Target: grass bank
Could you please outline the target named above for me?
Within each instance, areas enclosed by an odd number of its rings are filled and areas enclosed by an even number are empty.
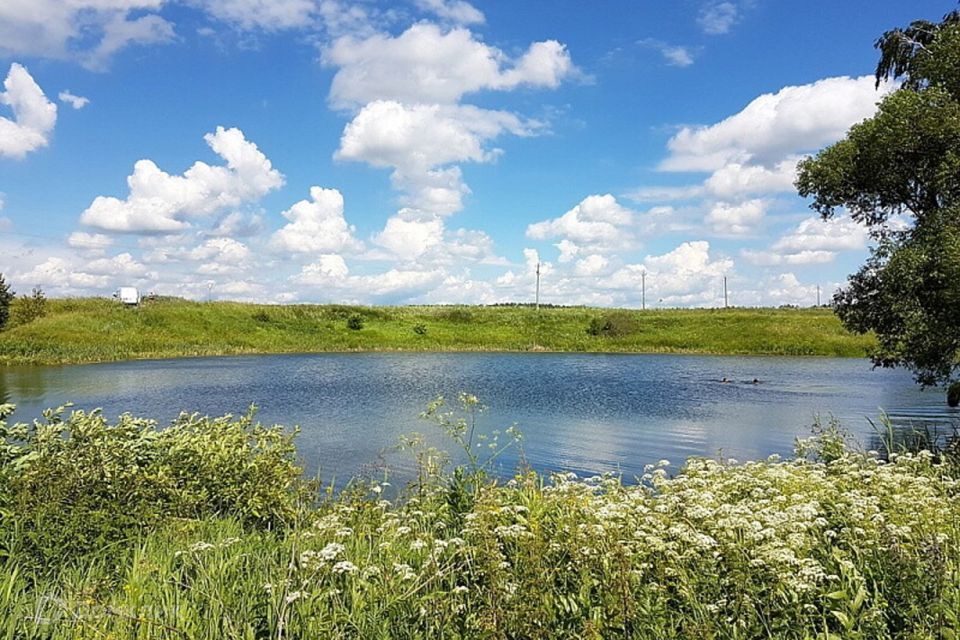
[[[0,407],[0,429],[8,442],[0,457],[0,638],[252,639],[257,638],[566,638],[871,640],[921,638],[955,640],[960,623],[960,489],[955,458],[923,452],[884,458],[846,448],[841,437],[830,429],[799,446],[796,459],[745,463],[691,459],[680,469],[664,460],[633,485],[612,477],[539,476],[523,472],[504,485],[483,477],[476,465],[449,472],[435,452],[419,451],[420,480],[391,501],[381,482],[358,481],[336,496],[296,482],[295,454],[288,436],[245,420],[184,417],[166,431],[127,415],[111,425],[97,414],[50,415],[47,422],[29,428],[5,427]],[[440,412],[438,423],[461,445],[471,430],[471,420]]]
[[[109,299],[49,299],[44,316],[0,332],[0,363],[77,363],[149,358],[262,353],[396,350],[423,351],[524,351],[528,350],[720,354],[741,355],[806,355],[862,357],[873,344],[872,337],[850,335],[828,309],[750,309],[625,311],[576,307],[558,308],[504,307],[450,306],[358,307],[339,305],[292,305],[276,306],[223,302],[198,303],[177,299],[150,300],[139,308],[126,308]]]

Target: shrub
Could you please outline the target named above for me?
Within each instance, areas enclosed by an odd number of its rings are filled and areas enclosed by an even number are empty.
[[[422,336],[427,334],[427,326],[422,323],[417,323],[413,328],[414,333]]]
[[[362,315],[356,313],[349,316],[346,323],[347,328],[351,330],[359,330],[363,329],[364,325],[364,319]]]
[[[252,319],[260,323],[267,323],[271,322],[271,316],[266,310],[262,309],[252,314]]]
[[[101,546],[128,539],[172,517],[233,516],[250,525],[269,527],[280,525],[292,516],[301,482],[292,437],[278,427],[265,427],[253,421],[253,411],[236,420],[229,416],[213,419],[183,413],[168,429],[157,429],[156,423],[125,414],[111,425],[100,412],[73,411],[65,417],[63,408],[45,412],[43,421],[8,426],[5,420],[14,407],[4,404],[0,411],[0,510],[13,514],[13,518],[1,518],[0,532],[9,525],[18,528],[18,556],[44,564],[57,559],[77,557]]]
[[[15,294],[14,293],[4,279],[2,273],[0,273],[0,330],[2,330],[6,325],[9,318],[10,306]]]
[[[635,318],[627,312],[613,312],[599,317],[593,318],[586,329],[587,334],[594,336],[601,336],[618,337],[630,334],[636,331],[638,324]]]
[[[14,324],[19,325],[26,324],[46,315],[46,305],[47,301],[45,295],[40,287],[33,288],[30,296],[23,296],[17,300],[16,304],[12,308],[12,316]]]
[[[960,382],[954,382],[948,387],[947,396],[947,402],[950,407],[957,407],[960,403]]]

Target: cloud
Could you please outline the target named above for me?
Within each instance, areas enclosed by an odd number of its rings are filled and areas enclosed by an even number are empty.
[[[893,88],[890,83],[882,84],[879,91],[875,89],[874,76],[863,76],[858,78],[836,77],[820,80],[811,84],[785,87],[776,93],[760,95],[738,113],[710,126],[684,127],[668,142],[669,156],[659,167],[666,171],[716,171],[730,162],[760,164],[782,161],[785,156],[815,149],[840,139],[851,125],[871,116],[875,112],[877,101]]]
[[[606,271],[609,265],[609,259],[597,254],[593,254],[577,261],[574,266],[573,271],[574,275],[582,277],[589,277],[596,276]]]
[[[173,25],[157,15],[146,15],[131,19],[124,13],[114,13],[102,25],[102,36],[99,43],[81,57],[82,65],[93,70],[104,70],[108,65],[111,57],[118,51],[131,44],[151,44],[167,42],[174,38]]]
[[[716,170],[704,183],[704,191],[715,198],[734,198],[748,195],[793,192],[797,165],[800,159],[796,156],[791,156],[770,168],[759,165],[748,165],[732,162]]]
[[[68,238],[67,243],[69,247],[88,251],[101,252],[112,246],[114,240],[110,236],[102,234],[94,234],[83,232],[72,232]]]
[[[734,272],[734,260],[725,257],[715,258],[711,256],[709,241],[691,241],[683,243],[668,253],[657,256],[648,256],[639,264],[629,264],[613,273],[605,282],[612,289],[623,289],[639,292],[642,285],[642,274],[646,273],[647,300],[662,299],[665,304],[673,306],[701,306],[722,304],[722,277]]]
[[[331,85],[330,102],[335,108],[352,108],[378,100],[392,100],[410,104],[431,103],[450,104],[458,102],[463,95],[483,90],[510,90],[522,86],[554,88],[574,72],[575,68],[565,47],[554,40],[533,43],[522,56],[513,61],[501,51],[476,40],[469,30],[458,27],[445,32],[436,25],[429,23],[418,23],[396,37],[379,33],[362,39],[351,36],[340,37],[322,52],[322,63],[338,68]]]
[[[736,4],[728,1],[722,2],[711,2],[705,5],[701,10],[697,19],[697,23],[704,32],[711,35],[726,34],[739,19],[739,11]]]
[[[823,264],[831,262],[837,257],[835,252],[819,250],[803,250],[793,253],[778,253],[770,251],[759,251],[747,249],[743,249],[740,253],[749,263],[759,266],[798,265]]]
[[[722,202],[715,203],[707,214],[705,220],[714,233],[725,235],[741,235],[756,232],[765,215],[767,202],[761,199],[756,199],[733,204]]]
[[[325,189],[315,186],[310,189],[311,200],[301,200],[281,214],[290,222],[274,233],[270,241],[270,246],[273,250],[294,253],[324,253],[362,250],[362,244],[354,236],[355,228],[347,223],[344,216],[344,201],[340,192],[334,189]]]
[[[77,60],[89,68],[99,69],[104,67],[113,53],[128,45],[165,42],[174,38],[173,26],[154,12],[160,9],[165,0],[40,0],[12,1],[0,2],[0,53]]]
[[[411,261],[421,256],[442,243],[444,231],[443,221],[438,218],[424,220],[408,219],[401,215],[396,215],[388,219],[383,230],[374,236],[373,242],[389,251],[395,256],[405,261]]]
[[[686,67],[694,64],[694,57],[689,47],[676,45],[672,45],[660,40],[649,38],[638,40],[637,44],[653,49],[659,52],[670,66]]]
[[[79,260],[73,257],[49,256],[40,263],[26,270],[14,270],[11,275],[11,280],[27,286],[41,286],[48,294],[61,295],[74,295],[78,292],[96,292],[101,293],[114,289],[121,284],[141,285],[157,277],[156,273],[150,271],[127,252],[112,257],[89,260]]]
[[[754,289],[746,288],[742,289],[734,288],[731,292],[732,299],[741,305],[755,305],[776,306],[786,304],[801,306],[813,306],[818,300],[816,283],[812,284],[804,284],[792,272],[786,272],[769,277],[762,281],[757,283],[758,287]],[[838,287],[839,283],[828,283],[828,286],[821,289],[821,300],[828,300],[827,290]]]
[[[482,109],[467,105],[416,104],[407,105],[394,101],[375,101],[365,106],[344,129],[335,158],[339,160],[362,161],[376,167],[394,167],[392,179],[395,187],[407,193],[406,204],[419,210],[440,215],[447,215],[462,209],[462,197],[469,191],[462,182],[459,168],[436,169],[441,166],[457,162],[490,162],[499,155],[499,150],[486,148],[485,143],[505,132],[528,136],[536,129],[537,123],[524,122],[512,113]]]
[[[531,239],[542,240],[560,238],[569,242],[560,250],[568,256],[576,254],[578,249],[586,245],[596,252],[608,251],[629,246],[632,240],[632,235],[629,228],[633,221],[635,212],[620,205],[611,194],[589,196],[560,217],[530,224],[526,231],[526,236]]]
[[[844,216],[829,219],[811,218],[801,221],[797,227],[782,236],[774,242],[769,251],[741,250],[741,255],[753,264],[762,266],[822,264],[832,262],[839,252],[863,250],[867,245],[870,236],[866,228],[848,217]]]
[[[431,13],[444,20],[463,25],[480,24],[486,22],[483,13],[467,2],[460,0],[415,0],[415,4],[421,9]]]
[[[325,294],[357,296],[361,296],[366,299],[400,299],[425,293],[442,282],[445,274],[440,270],[406,269],[391,269],[383,273],[364,275],[351,275],[344,259],[336,254],[320,255],[316,262],[304,266],[299,273],[291,278],[292,282],[299,285],[323,290]]]
[[[860,250],[866,247],[869,235],[865,227],[845,216],[825,220],[818,218],[809,218],[801,221],[797,227],[774,243],[772,248],[777,251],[824,250],[831,251],[847,251]]]
[[[73,109],[78,110],[83,108],[88,105],[90,101],[88,98],[74,95],[68,90],[63,90],[58,95],[58,99],[62,102],[70,105]]]
[[[4,82],[4,92],[0,94],[0,105],[9,106],[13,113],[13,118],[0,117],[0,157],[5,156],[19,159],[40,148],[47,146],[57,118],[57,106],[47,99],[43,91],[24,67],[17,63],[13,63]]]
[[[206,134],[204,139],[214,152],[226,161],[226,166],[214,166],[198,161],[180,176],[172,176],[163,171],[152,161],[147,159],[138,161],[127,180],[130,192],[125,200],[99,195],[81,216],[81,222],[86,225],[108,231],[130,233],[171,233],[191,228],[188,218],[208,216],[255,200],[283,185],[284,179],[255,144],[246,140],[241,129],[218,127],[215,133]]]
[[[274,31],[307,27],[315,22],[319,4],[313,0],[191,0],[190,4],[202,9],[210,16],[240,29],[248,30],[261,29],[267,31]]]

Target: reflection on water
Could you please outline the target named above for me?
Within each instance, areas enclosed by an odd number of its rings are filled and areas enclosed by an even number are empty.
[[[815,415],[836,416],[867,448],[882,448],[868,421],[887,411],[898,435],[958,419],[959,413],[946,407],[941,392],[919,390],[905,371],[875,370],[862,360],[819,358],[749,358],[643,355],[523,354],[324,354],[190,359],[60,367],[16,367],[0,370],[0,397],[19,404],[18,419],[36,418],[42,409],[71,401],[81,408],[102,407],[110,417],[126,411],[168,422],[181,410],[211,414],[240,413],[255,402],[261,421],[303,427],[298,443],[310,470],[343,479],[377,463],[383,452],[409,431],[423,431],[432,445],[446,445],[430,425],[417,420],[426,403],[440,394],[453,398],[461,390],[471,391],[490,407],[481,424],[490,429],[519,424],[525,436],[524,457],[535,469],[586,472],[620,471],[628,477],[642,473],[642,465],[665,457],[677,464],[690,455],[725,456],[743,460],[790,454],[795,437],[808,435]],[[391,456],[391,462],[401,475],[410,472],[410,460]],[[517,463],[517,452],[510,452],[503,461],[507,471]]]

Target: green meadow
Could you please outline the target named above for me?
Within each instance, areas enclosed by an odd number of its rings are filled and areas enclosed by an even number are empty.
[[[229,302],[193,302],[171,298],[145,301],[139,308],[127,307],[107,298],[48,299],[44,315],[22,324],[13,323],[0,333],[0,364],[61,364],[156,358],[267,353],[347,351],[531,351],[674,353],[864,357],[874,339],[848,333],[829,309],[766,309],[748,308],[710,309],[618,310],[576,307],[492,306],[429,306],[367,307],[340,305],[263,305]]]

